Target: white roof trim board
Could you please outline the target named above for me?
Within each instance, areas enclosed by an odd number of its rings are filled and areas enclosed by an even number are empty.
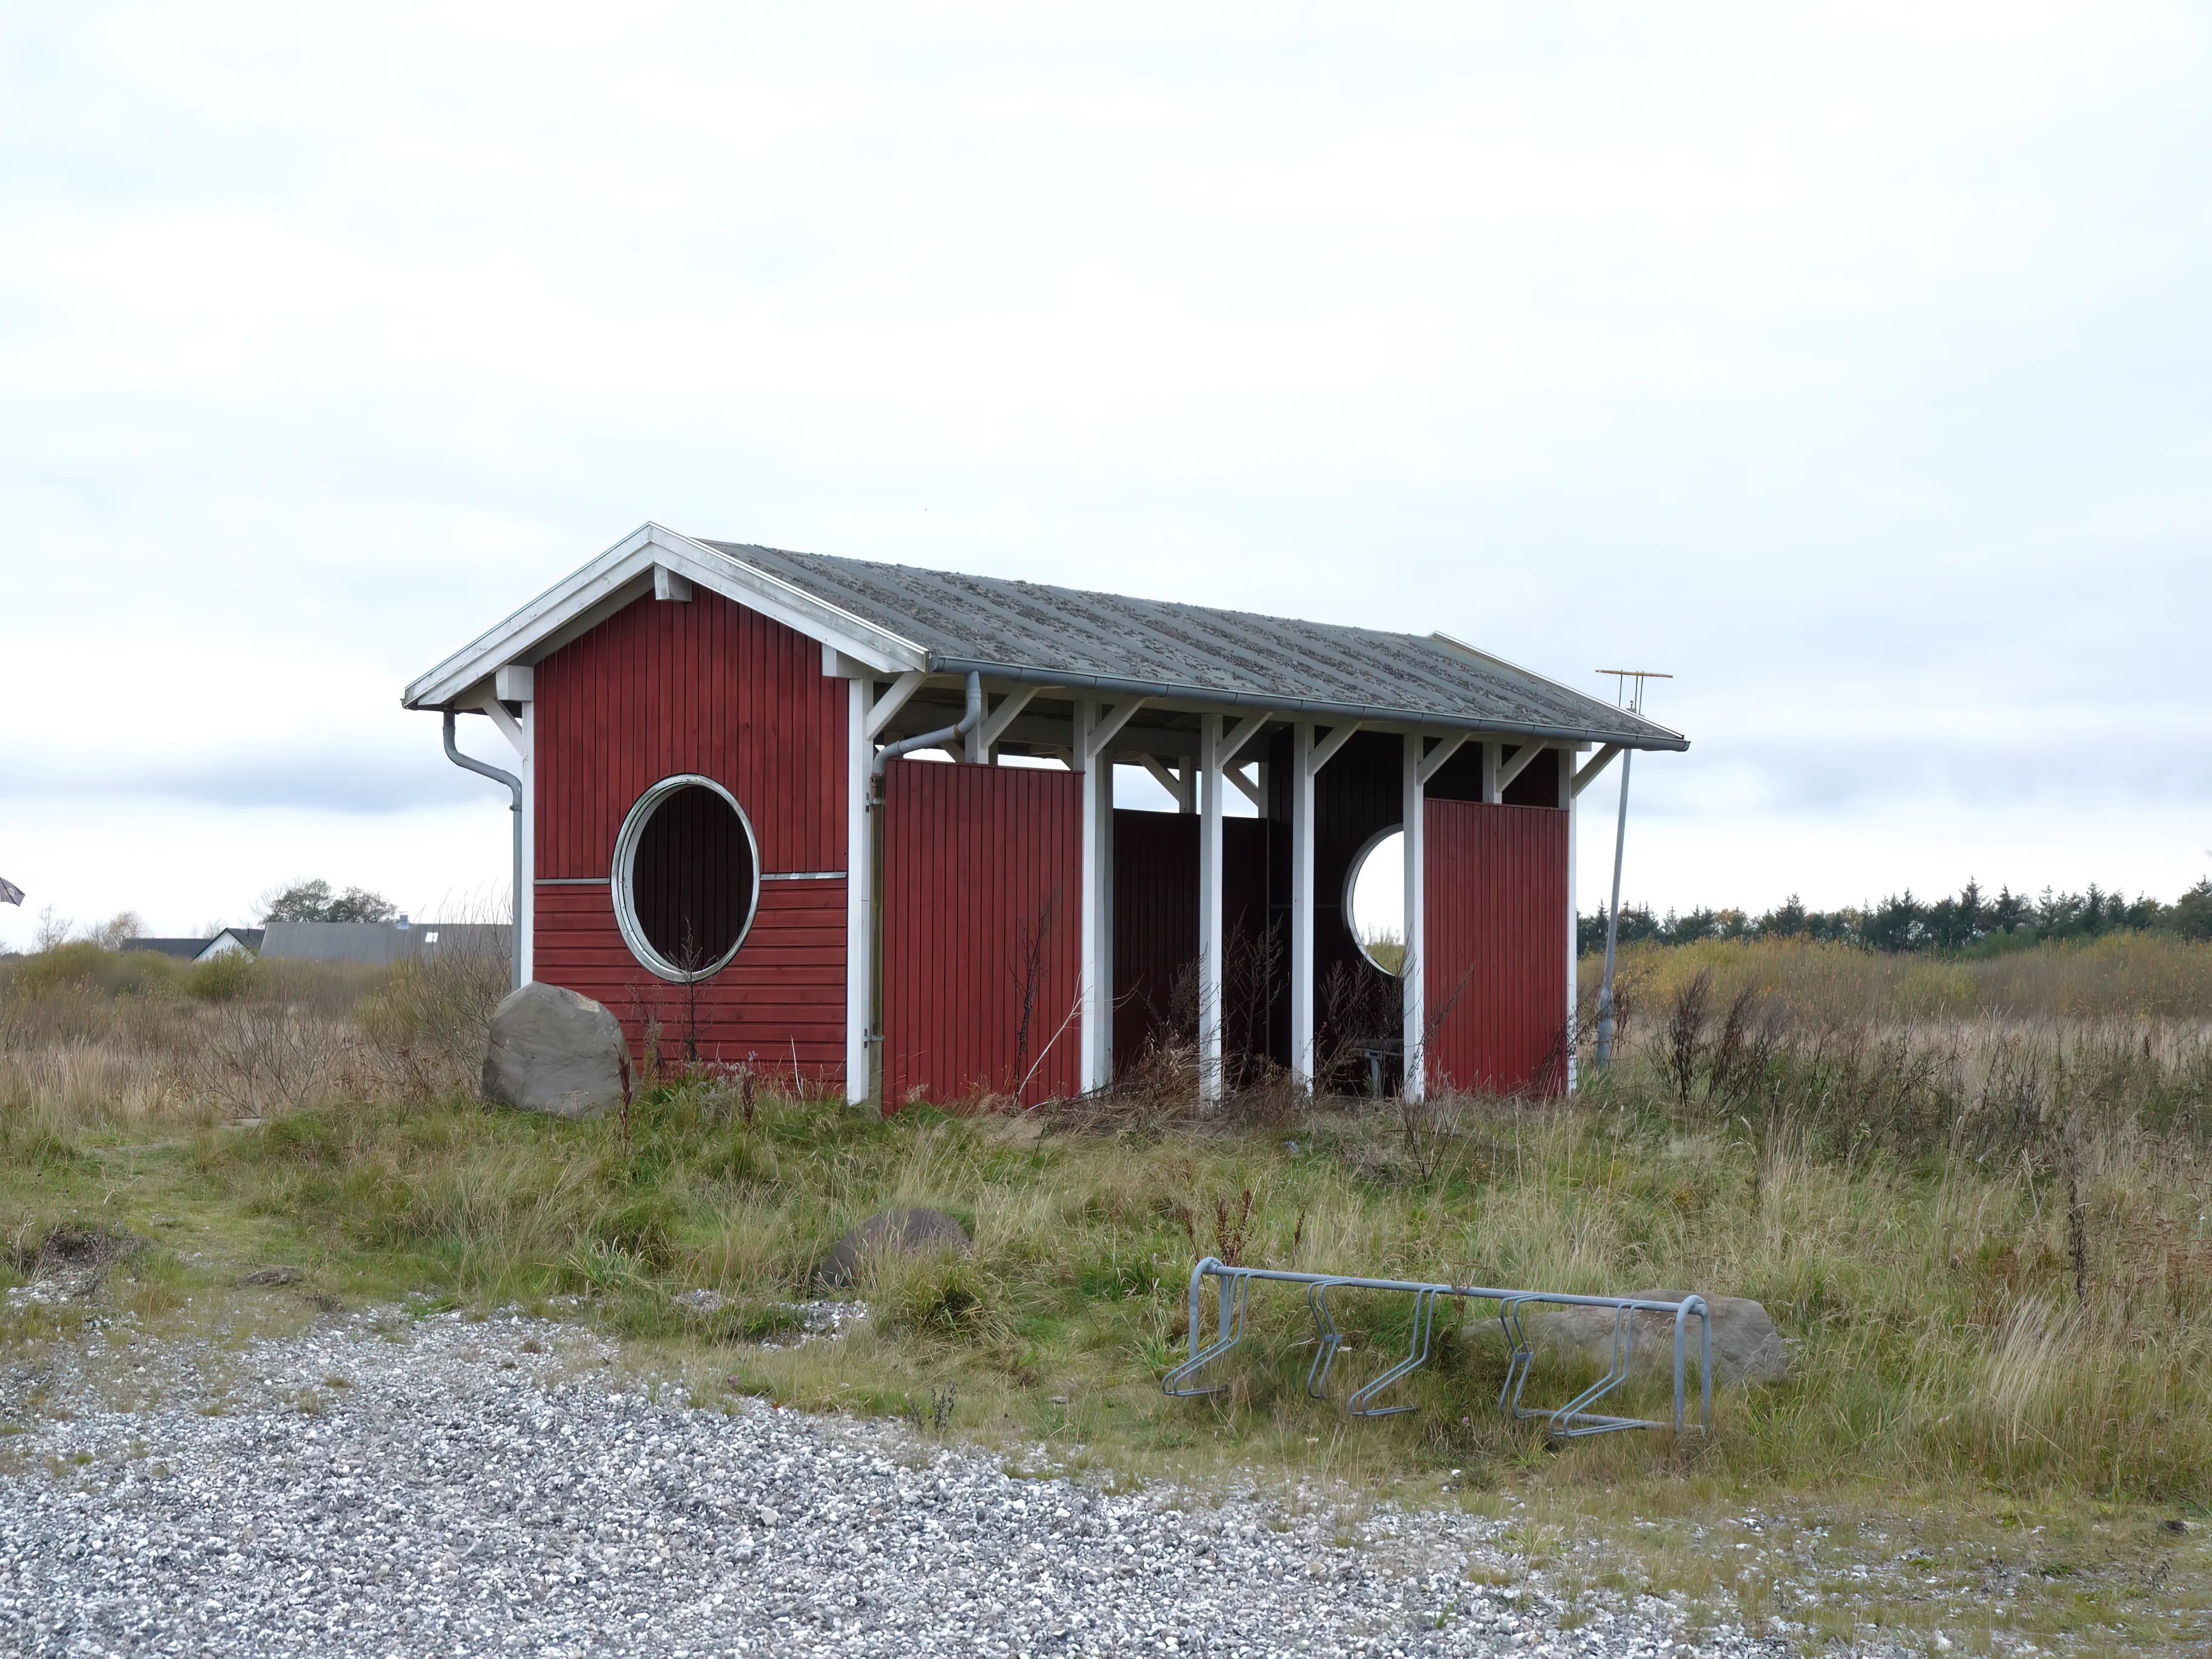
[[[1686,749],[1681,734],[1444,635],[1421,636],[726,543],[702,542],[647,524],[408,687],[402,702],[410,708],[477,707],[499,665],[536,661],[650,591],[656,565],[769,616],[878,674],[983,675],[1001,684],[1043,685],[1195,708],[1243,709],[1330,723],[1344,720],[1662,750]]]

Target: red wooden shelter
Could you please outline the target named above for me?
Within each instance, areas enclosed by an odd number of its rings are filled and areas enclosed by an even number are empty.
[[[662,1053],[788,1069],[857,1101],[1018,1099],[1025,1103],[1106,1087],[1157,1047],[1194,1052],[1209,1096],[1264,1065],[1311,1085],[1386,1079],[1414,1095],[1437,1087],[1556,1090],[1572,1087],[1575,799],[1622,749],[1684,750],[1680,734],[1441,635],[1409,635],[690,538],[648,524],[409,686],[405,705],[446,714],[449,752],[514,789],[518,904],[517,973],[587,994],[614,1010],[635,1042],[657,1026]],[[1403,840],[1402,969],[1361,944],[1348,915],[1361,860],[1395,830]],[[483,714],[520,757],[518,775],[451,749],[455,714]],[[1114,778],[1154,777],[1174,810],[1117,809]]]

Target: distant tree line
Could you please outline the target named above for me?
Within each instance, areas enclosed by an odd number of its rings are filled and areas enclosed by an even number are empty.
[[[319,878],[300,880],[263,895],[259,906],[263,923],[320,922],[380,923],[391,921],[398,915],[396,905],[379,895],[356,886],[335,894],[329,881]]]
[[[2023,945],[2046,940],[2093,938],[2109,933],[2160,931],[2193,939],[2212,939],[2212,878],[2200,881],[2170,904],[2144,896],[2130,902],[2119,890],[2107,891],[2093,884],[2082,893],[2058,893],[2047,887],[2038,899],[2003,888],[1992,898],[1971,879],[1957,896],[1924,902],[1907,890],[1869,907],[1809,911],[1794,894],[1784,903],[1756,916],[1740,909],[1702,908],[1657,915],[1649,907],[1622,905],[1619,940],[1674,945],[1705,939],[1806,939],[1834,941],[1888,952],[1964,951],[1991,942]],[[1577,916],[1579,949],[1585,954],[1604,948],[1607,911],[1602,904],[1595,914]]]

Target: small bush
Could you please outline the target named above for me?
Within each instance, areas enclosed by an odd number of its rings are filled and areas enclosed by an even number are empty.
[[[457,951],[394,963],[384,982],[362,998],[356,1012],[373,1055],[395,1092],[413,1100],[477,1097],[494,1012],[509,988],[511,968],[504,953]]]
[[[177,979],[176,965],[168,958],[151,951],[115,952],[88,940],[61,945],[20,960],[0,981],[0,989],[13,997],[28,999],[70,994],[107,999],[160,994],[172,990]]]
[[[206,1003],[233,1002],[255,988],[261,979],[258,960],[243,951],[225,953],[192,965],[184,976],[184,989],[190,997]]]

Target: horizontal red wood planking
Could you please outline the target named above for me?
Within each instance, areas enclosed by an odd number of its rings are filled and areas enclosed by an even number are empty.
[[[892,1109],[917,1099],[945,1103],[1021,1090],[1025,1104],[1079,1091],[1080,1019],[1072,1018],[1080,973],[1081,776],[1049,769],[898,761],[886,769],[881,917],[884,1101]],[[1041,938],[1034,975],[1027,970],[1028,946]]]
[[[1566,1006],[1568,813],[1557,809],[1432,799],[1425,803],[1425,995],[1432,1030],[1426,1055],[1431,1086],[1557,1094],[1564,1086],[1562,1060],[1569,1012]]]
[[[648,1020],[659,1020],[663,1055],[682,1058],[694,1044],[703,1060],[798,1068],[808,1080],[842,1085],[845,1012],[846,683],[823,676],[819,643],[744,607],[698,587],[688,603],[641,599],[540,661],[535,671],[535,975],[601,1000],[622,1019],[635,1048]],[[764,875],[830,872],[833,879],[763,880],[753,927],[731,964],[691,992],[653,975],[632,957],[616,926],[608,884],[620,823],[641,793],[659,779],[686,772],[713,777],[735,796],[754,829]]]

